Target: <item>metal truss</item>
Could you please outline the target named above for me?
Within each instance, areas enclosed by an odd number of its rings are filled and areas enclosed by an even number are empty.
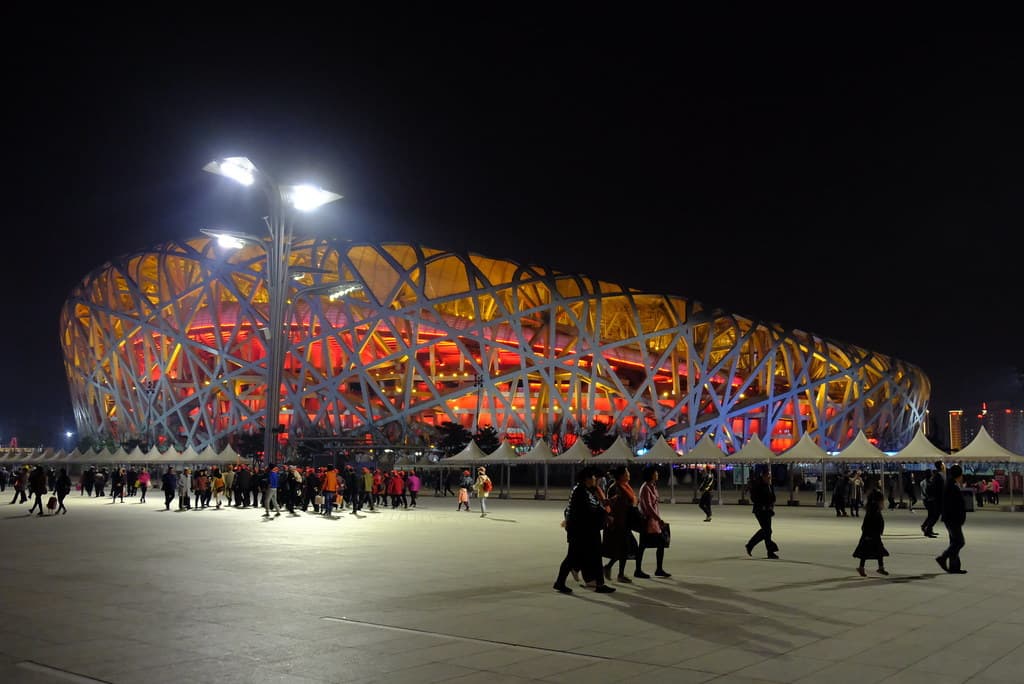
[[[292,270],[311,269],[291,293],[285,318],[286,340],[281,419],[291,436],[364,433],[368,441],[412,444],[433,442],[439,424],[449,420],[473,430],[489,425],[514,442],[549,438],[556,450],[597,421],[604,421],[638,447],[661,433],[686,450],[706,433],[728,452],[740,448],[754,433],[779,452],[808,432],[827,450],[843,448],[861,428],[883,448],[899,448],[910,440],[924,416],[930,389],[928,378],[914,366],[862,348],[702,307],[697,301],[634,290],[595,279],[476,255],[447,252],[410,244],[367,244],[305,239],[293,244]],[[79,433],[220,448],[236,433],[255,430],[265,423],[267,291],[263,253],[255,246],[225,254],[208,238],[168,243],[114,261],[88,275],[71,294],[60,316],[61,341]],[[336,300],[311,294],[330,282],[362,283],[364,289]]]

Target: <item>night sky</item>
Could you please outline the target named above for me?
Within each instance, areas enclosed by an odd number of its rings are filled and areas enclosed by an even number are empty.
[[[330,26],[269,34],[197,35],[169,29],[154,35],[29,29],[32,50],[8,48],[7,196],[6,323],[0,337],[4,364],[0,438],[56,444],[73,423],[57,333],[60,306],[77,281],[112,257],[167,239],[193,237],[208,225],[258,231],[259,199],[200,169],[213,158],[243,154],[284,180],[311,180],[346,197],[303,224],[303,232],[366,240],[400,240],[550,266],[656,292],[677,294],[734,312],[874,349],[921,366],[933,381],[932,409],[974,408],[984,400],[1024,401],[1021,383],[1021,230],[1024,205],[1024,43],[1019,36],[943,35],[909,39],[708,36],[709,32],[609,22],[598,29],[505,17],[499,22]]]

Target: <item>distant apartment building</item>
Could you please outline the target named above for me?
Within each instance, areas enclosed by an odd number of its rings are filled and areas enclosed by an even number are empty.
[[[993,401],[991,402],[983,402],[981,410],[978,415],[977,425],[985,427],[986,430],[999,445],[1018,454],[1024,454],[1024,409],[1012,407],[1008,401]]]
[[[965,445],[964,436],[964,418],[962,410],[949,410],[949,448],[951,452],[959,451]]]

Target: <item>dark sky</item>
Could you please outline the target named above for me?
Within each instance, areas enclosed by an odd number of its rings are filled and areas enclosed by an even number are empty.
[[[111,257],[166,239],[196,236],[201,226],[237,225],[259,208],[253,198],[199,169],[210,159],[242,153],[284,179],[312,180],[346,197],[304,225],[307,231],[365,240],[403,240],[531,262],[671,294],[881,351],[921,366],[934,382],[932,408],[940,411],[1000,398],[1024,403],[1016,369],[1024,365],[1021,343],[1021,222],[1024,205],[1024,43],[1019,35],[938,35],[907,39],[710,36],[708,31],[612,22],[595,27],[506,18],[500,21],[307,27],[270,34],[199,35],[168,28],[155,34],[50,29],[29,32],[33,50],[8,48],[8,183],[6,321],[0,340],[4,364],[0,435],[53,441],[72,420],[57,332],[60,307],[76,281]]]

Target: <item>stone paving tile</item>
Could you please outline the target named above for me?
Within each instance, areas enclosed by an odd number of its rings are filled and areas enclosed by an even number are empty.
[[[832,684],[875,684],[885,680],[896,672],[896,669],[877,666],[871,663],[869,658],[865,657],[833,664],[815,671],[811,674],[801,678],[788,680],[798,684],[811,684],[825,682]]]
[[[565,501],[501,500],[488,520],[447,510],[448,502],[425,497],[423,509],[327,520],[307,515],[261,523],[258,512],[230,510],[164,514],[152,505],[116,505],[71,497],[72,514],[48,520],[15,516],[5,521],[5,533],[18,552],[0,559],[0,682],[40,679],[15,665],[28,654],[90,669],[91,676],[116,682],[193,681],[198,666],[211,681],[382,682],[388,673],[465,682],[568,681],[573,676],[612,679],[610,672],[640,682],[633,669],[643,668],[652,681],[711,681],[781,680],[782,671],[842,682],[844,664],[871,666],[860,680],[909,681],[1020,681],[1024,585],[1019,569],[1024,551],[1024,516],[990,511],[969,514],[964,562],[972,574],[959,578],[939,572],[932,558],[944,545],[919,537],[920,515],[889,511],[886,517],[891,577],[863,579],[853,575],[849,556],[860,528],[812,506],[781,510],[776,519],[783,560],[748,559],[741,549],[754,524],[747,507],[719,506],[712,525],[698,525],[691,506],[664,506],[680,542],[666,553],[672,579],[623,585],[610,596],[581,590],[562,597],[549,588],[566,545],[557,523]],[[127,641],[131,653],[120,660],[94,656]],[[368,624],[326,621],[323,616],[349,617]],[[573,655],[608,655],[603,661]]]

